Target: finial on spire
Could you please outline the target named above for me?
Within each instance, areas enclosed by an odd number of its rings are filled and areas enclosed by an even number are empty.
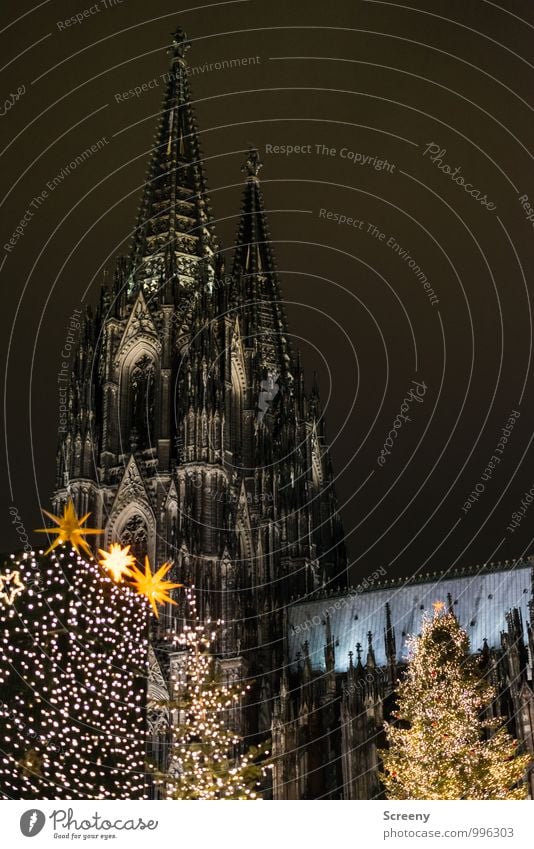
[[[191,43],[187,36],[187,33],[179,26],[173,34],[173,40],[171,50],[173,54],[173,58],[184,59],[186,51],[191,47]]]
[[[251,145],[248,152],[248,157],[241,170],[247,175],[247,178],[258,179],[259,172],[263,165],[261,161],[258,149]]]

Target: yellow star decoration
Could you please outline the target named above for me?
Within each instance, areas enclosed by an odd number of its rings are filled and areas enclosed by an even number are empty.
[[[65,506],[63,516],[60,517],[43,510],[43,512],[60,527],[56,528],[50,528],[38,529],[34,532],[51,534],[55,532],[58,536],[44,554],[48,554],[56,547],[65,542],[70,542],[74,549],[80,554],[80,547],[90,556],[91,550],[87,542],[83,537],[88,534],[99,534],[104,532],[100,529],[83,528],[83,525],[91,514],[89,513],[78,519],[72,500],[69,500]]]
[[[99,560],[99,564],[110,573],[114,581],[118,583],[125,576],[131,576],[133,567],[135,566],[135,557],[129,553],[130,549],[130,544],[123,549],[119,543],[112,543],[109,551],[98,549],[99,553],[103,558]]]
[[[20,578],[20,574],[16,569],[3,575],[0,575],[0,599],[5,601],[8,605],[12,605],[16,597],[25,590],[25,585]]]
[[[445,603],[441,601],[437,601],[432,604],[434,611],[435,616],[438,616],[441,611],[445,608]]]
[[[171,563],[164,563],[156,573],[152,572],[148,556],[145,556],[145,569],[144,573],[134,565],[131,575],[133,585],[138,592],[143,595],[149,600],[155,615],[159,618],[157,603],[162,604],[166,602],[173,604],[178,604],[169,596],[168,590],[184,586],[183,584],[162,580],[171,568]]]

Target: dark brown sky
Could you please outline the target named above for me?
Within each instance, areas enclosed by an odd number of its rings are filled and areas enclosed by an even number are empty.
[[[2,384],[7,430],[3,451],[0,549],[9,550],[19,543],[8,508],[16,507],[27,530],[41,524],[39,505],[46,507],[53,487],[58,410],[57,377],[70,314],[96,298],[103,270],[128,246],[160,106],[170,33],[181,24],[195,42],[187,57],[195,71],[191,79],[218,233],[226,249],[231,248],[240,204],[242,150],[253,141],[264,156],[263,186],[291,329],[309,372],[318,371],[338,481],[337,489],[356,575],[384,565],[392,575],[530,554],[534,509],[527,504],[517,529],[507,529],[526,492],[534,485],[532,341],[534,231],[518,198],[526,194],[534,205],[534,15],[529,2],[412,0],[409,5],[383,2],[225,2],[190,7],[161,0],[116,3],[50,2],[2,3],[2,117],[2,247],[8,242],[28,209],[34,213],[12,251],[2,250],[2,363],[9,362]],[[413,399],[383,467],[376,461],[414,380],[427,386],[422,404]],[[72,159],[103,137],[103,147],[32,207],[31,203]],[[448,165],[495,207],[488,209],[441,169]],[[520,412],[506,447],[494,453],[512,410]],[[462,507],[494,457],[478,499],[466,512]],[[122,103],[114,96],[153,80],[152,87]],[[302,145],[305,152],[288,155],[268,151],[278,145]],[[431,303],[416,268],[425,274],[440,303]],[[446,152],[434,163],[424,152],[429,143]],[[394,165],[384,171],[360,162],[366,157]],[[327,217],[327,212],[364,222],[356,227]],[[63,21],[86,10],[89,15],[69,28]],[[225,60],[240,60],[234,68],[209,67]]]

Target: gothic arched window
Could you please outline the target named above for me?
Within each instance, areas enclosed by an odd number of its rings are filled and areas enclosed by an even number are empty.
[[[128,520],[123,527],[120,533],[120,541],[122,546],[131,545],[130,553],[134,555],[139,564],[144,564],[144,559],[148,552],[148,531],[146,522],[140,514],[134,513]]]
[[[139,448],[150,448],[150,441],[154,439],[155,409],[155,370],[153,360],[144,353],[135,363],[130,373],[130,412],[129,421],[131,430],[135,429],[136,441]]]

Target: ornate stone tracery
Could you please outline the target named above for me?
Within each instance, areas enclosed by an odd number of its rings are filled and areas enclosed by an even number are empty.
[[[138,513],[134,513],[125,523],[120,532],[120,541],[123,546],[129,545],[131,552],[139,563],[143,563],[145,555],[148,549],[148,531],[145,519]]]
[[[317,402],[306,396],[301,369],[291,351],[259,182],[260,161],[252,150],[245,165],[246,185],[233,259],[226,273],[214,231],[184,59],[176,47],[161,123],[130,257],[119,261],[112,287],[104,289],[98,318],[85,321],[68,397],[68,425],[58,453],[57,502],[76,491],[80,512],[92,512],[105,532],[104,546],[116,541],[129,546],[142,565],[147,554],[153,569],[172,559],[172,579],[196,586],[199,615],[224,620],[216,647],[227,670],[255,681],[251,704],[265,693],[276,693],[284,663],[281,612],[292,596],[307,589],[307,562],[319,562],[317,581],[344,580],[346,562],[329,469],[322,448],[314,454],[315,471],[307,465],[313,452],[306,441],[315,421],[321,429]],[[157,754],[169,718],[156,707],[168,682],[173,645],[169,633],[178,626],[181,608],[168,605],[152,630],[151,699],[147,718]],[[258,733],[257,711],[243,708],[243,729],[252,736]],[[262,709],[261,732],[268,727],[272,698]],[[308,496],[312,486],[317,503],[310,507]]]

